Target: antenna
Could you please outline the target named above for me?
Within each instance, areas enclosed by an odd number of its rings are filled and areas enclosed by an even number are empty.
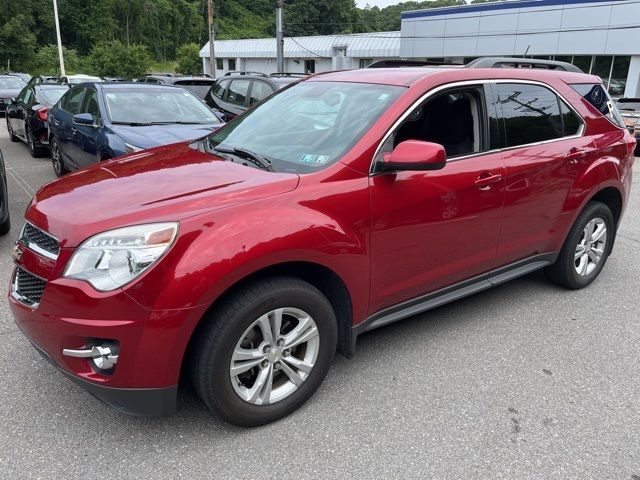
[[[523,58],[526,58],[526,56],[531,46],[530,44],[529,44],[526,49],[524,53]]]

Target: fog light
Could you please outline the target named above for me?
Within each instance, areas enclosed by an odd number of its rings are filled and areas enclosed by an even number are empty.
[[[117,342],[101,342],[101,345],[96,345],[90,348],[82,349],[63,349],[63,355],[78,358],[87,358],[94,366],[100,370],[107,371],[113,370],[118,361],[119,349]]]

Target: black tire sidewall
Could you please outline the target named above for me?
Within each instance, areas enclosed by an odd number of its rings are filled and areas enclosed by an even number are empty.
[[[328,372],[336,350],[337,330],[335,315],[329,302],[319,291],[305,290],[274,291],[266,294],[253,304],[247,305],[236,313],[235,318],[228,318],[214,349],[202,360],[209,365],[199,369],[201,375],[208,371],[211,378],[200,378],[198,389],[206,404],[230,423],[242,426],[256,426],[274,421],[287,415],[299,407],[308,400],[319,386]],[[241,336],[254,321],[262,315],[274,309],[288,306],[301,309],[313,318],[319,331],[320,345],[314,368],[301,386],[288,397],[274,404],[261,406],[250,404],[239,397],[232,386],[229,370],[232,353]]]
[[[51,155],[54,172],[58,177],[63,176],[66,171],[63,163],[59,146],[57,141],[54,136],[51,140]],[[58,153],[58,158],[56,161],[55,154],[56,149]],[[59,171],[56,167],[57,163],[59,167]]]
[[[574,226],[568,238],[565,246],[566,252],[562,252],[566,258],[564,267],[567,268],[567,274],[571,283],[580,288],[584,287],[592,283],[602,270],[606,263],[612,248],[615,236],[615,226],[610,209],[605,205],[599,202],[591,202],[583,211]],[[595,218],[601,218],[605,222],[607,230],[607,240],[603,257],[592,272],[586,276],[579,275],[575,268],[574,252],[585,226]]]

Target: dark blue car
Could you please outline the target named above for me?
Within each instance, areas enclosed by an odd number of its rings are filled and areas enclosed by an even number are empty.
[[[54,170],[58,176],[103,160],[157,146],[186,141],[205,136],[222,125],[220,118],[198,98],[188,91],[177,87],[138,84],[108,83],[83,83],[71,88],[49,112],[50,146]]]

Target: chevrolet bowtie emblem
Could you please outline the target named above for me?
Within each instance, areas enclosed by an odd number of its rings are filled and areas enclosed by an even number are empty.
[[[23,252],[19,247],[18,244],[15,244],[12,250],[12,255],[15,261],[19,261],[21,259]]]

